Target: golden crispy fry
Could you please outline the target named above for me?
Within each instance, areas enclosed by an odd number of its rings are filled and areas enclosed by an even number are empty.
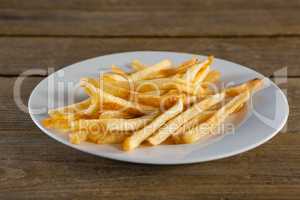
[[[93,143],[98,144],[118,144],[123,142],[125,138],[129,136],[133,133],[131,132],[108,132],[102,131],[104,132],[89,132],[87,136],[87,140]]]
[[[97,138],[97,139],[96,143],[99,144],[118,144],[123,142],[128,136],[132,135],[132,132],[108,132],[110,133],[106,133],[104,137],[101,137]]]
[[[81,81],[83,81],[87,82],[92,85],[96,88],[99,88],[106,92],[115,96],[123,98],[128,99],[130,94],[130,82],[124,81],[122,81],[123,84],[121,88],[117,83],[118,82],[110,81],[98,80],[91,78],[82,78]],[[86,91],[87,93],[90,91]],[[134,85],[131,86],[134,87]]]
[[[162,74],[166,76],[170,76],[177,75],[175,76],[180,77],[180,75],[184,73],[192,66],[198,63],[197,57],[196,59],[195,57],[182,63],[177,67],[175,68],[166,69],[161,71],[161,75]]]
[[[210,118],[205,122],[189,130],[185,133],[181,135],[180,136],[181,141],[184,143],[193,143],[197,141],[202,137],[209,134],[213,134],[212,131],[216,128],[232,113],[241,105],[245,103],[249,98],[250,94],[248,90],[247,90],[235,97],[227,103],[221,108]]]
[[[165,94],[169,92],[171,90],[151,90],[153,91],[144,92],[141,94],[147,95],[160,96]]]
[[[147,66],[141,63],[139,60],[136,59],[132,61],[131,66],[132,67],[134,71],[139,71],[143,70],[147,68]]]
[[[198,63],[189,68],[185,73],[184,75],[183,73],[182,79],[188,83],[189,82],[193,82],[195,79],[198,73],[201,69],[205,68],[211,64],[213,59],[213,57],[211,56],[209,56],[208,59],[200,63]]]
[[[127,74],[126,76],[124,76],[120,74],[109,72],[105,73],[101,73],[99,77],[99,81],[102,82],[100,81],[111,83],[116,83],[125,81],[129,81],[128,80]]]
[[[188,94],[192,94],[194,93],[194,89],[192,85],[188,85],[184,82],[178,78],[174,77],[170,77],[172,78],[164,78],[148,80],[138,81],[135,83],[135,87],[137,92],[142,92],[155,91],[166,90],[177,89],[183,92],[190,93]]]
[[[202,83],[208,75],[209,74],[210,66],[211,65],[207,64],[206,65],[202,67],[202,68],[196,75],[195,79],[193,80],[193,84],[196,85],[200,85],[200,83]]]
[[[108,133],[104,132],[101,132],[97,133],[88,133],[87,137],[87,141],[90,142],[97,144],[97,142],[99,139],[103,139],[106,135]]]
[[[149,124],[142,129],[133,133],[133,135],[127,138],[126,139],[123,143],[123,149],[127,151],[131,150],[137,147],[145,140],[165,123],[169,120],[176,116],[178,114],[183,110],[183,104],[181,98],[175,105],[165,112],[156,118]]]
[[[167,69],[171,67],[171,62],[168,60],[164,60],[152,66],[136,72],[130,75],[130,80],[135,81],[133,82],[140,80],[146,79],[153,78],[153,75],[155,75],[161,71]]]
[[[80,129],[82,130],[78,130],[69,134],[69,141],[73,144],[79,144],[83,141],[85,141],[87,140],[94,143],[101,144],[114,144],[121,143],[124,139],[132,134],[132,132],[107,132],[98,130],[98,132],[84,129]]]
[[[245,83],[235,86],[230,87],[225,89],[226,95],[231,96],[235,96],[246,90],[248,90],[252,93],[255,92],[262,87],[263,83],[263,80],[259,79],[254,79],[249,81],[248,81]]]
[[[124,71],[124,70],[117,66],[113,65],[111,67],[112,72],[123,76],[126,77],[127,77],[127,72]]]
[[[71,122],[70,124],[72,131],[85,130],[89,131],[90,132],[99,132],[100,130],[103,131],[104,129],[104,128],[101,123],[100,125],[100,120],[98,119],[79,119],[81,120],[76,120]]]
[[[99,119],[108,119],[119,118],[128,119],[136,117],[137,115],[131,113],[119,111],[120,110],[107,110],[109,111],[105,111],[100,114]]]
[[[203,122],[210,118],[216,111],[214,110],[210,110],[202,113],[193,118],[184,124],[179,128],[172,134],[173,141],[176,143],[183,143],[180,140],[180,135],[185,133],[186,132],[190,129],[193,128]]]
[[[238,85],[228,87],[222,90],[225,91],[226,95],[232,97],[237,95],[241,93],[246,90],[248,90],[252,93],[253,93],[260,89],[263,85],[263,80],[261,79],[253,79]],[[213,88],[205,87],[205,90],[203,90],[206,94],[204,95],[210,95],[215,93],[218,92],[219,88]],[[216,89],[216,91],[213,90]]]
[[[69,134],[69,141],[73,144],[80,144],[81,142],[86,140],[88,135],[88,131],[84,130],[80,130],[76,132],[74,132]]]
[[[68,119],[72,117],[75,117],[73,116],[77,113],[83,112],[81,111],[88,109],[91,103],[91,99],[87,99],[85,100],[68,106],[55,109],[52,109],[48,110],[48,113],[50,117],[60,119]]]
[[[184,62],[176,68],[176,73],[180,73],[178,74],[186,72],[186,70],[190,68],[190,67],[194,65],[198,62],[197,58],[193,58],[189,60]]]
[[[128,90],[108,82],[103,82],[99,83],[96,79],[90,78],[85,78],[81,80],[89,83],[93,86],[97,88],[101,87],[100,88],[104,91],[117,97],[122,97],[120,98],[126,99],[146,105],[158,107],[162,104],[159,103],[166,98],[168,98],[160,96],[164,93],[168,91],[169,90],[161,90],[145,92],[142,93]],[[162,85],[164,81],[157,81],[161,79],[157,79],[157,80],[153,82],[151,82],[155,84],[157,83]],[[86,92],[89,93],[88,89]],[[156,94],[156,95],[153,94],[157,93]]]
[[[72,122],[71,125],[73,130],[88,130],[91,132],[100,132],[107,131],[105,132],[124,131],[134,131],[139,129],[143,127],[153,120],[158,114],[158,112],[155,112],[141,117],[128,119],[107,119],[87,120],[80,120]]]
[[[173,119],[169,121],[163,126],[147,140],[153,145],[157,145],[161,143],[166,139],[180,127],[191,119],[202,113],[206,110],[210,108],[212,106],[220,102],[224,99],[225,95],[224,93],[220,93],[209,97],[197,103],[190,108],[180,114]]]
[[[137,94],[134,98],[135,101],[141,104],[160,108],[158,107],[164,106],[168,107],[168,105],[172,105],[180,96],[181,95],[170,94],[166,94],[161,96],[157,95],[149,95],[145,94],[141,93],[143,94]]]
[[[221,74],[220,72],[215,70],[210,70],[208,74],[203,81],[203,84],[215,83],[215,82],[219,81]]]
[[[156,95],[151,95],[139,94],[134,97],[134,99],[135,101],[141,104],[155,107],[159,107],[160,106],[161,98],[163,97]]]
[[[139,129],[143,127],[153,120],[158,114],[158,112],[155,112],[138,118],[128,119],[105,119],[100,121],[104,124],[105,124],[106,130],[110,132],[117,131],[134,131]]]
[[[82,79],[80,83],[82,87],[86,88],[87,91],[90,96],[94,101],[96,105],[104,108],[108,110],[109,109],[123,109],[124,112],[141,113],[143,113],[156,110],[155,108],[138,104],[134,102],[128,101],[105,92],[101,89],[96,88],[83,79]]]
[[[47,128],[52,129],[56,129],[61,131],[62,132],[68,132],[70,130],[69,121],[68,119],[51,118],[46,118],[42,120],[42,124]]]

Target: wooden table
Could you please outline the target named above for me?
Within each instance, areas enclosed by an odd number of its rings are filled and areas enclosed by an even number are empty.
[[[45,0],[41,1],[4,0],[0,2],[0,152],[0,199],[81,199],[97,199],[101,198],[120,199],[276,199],[299,199],[300,193],[300,37],[300,0],[266,0],[262,1],[212,0],[206,1],[188,0],[184,1],[168,0],[132,0],[128,1],[114,0],[67,0],[61,1]],[[37,69],[60,68],[81,60],[106,54],[135,50],[160,50],[210,54],[248,66],[264,74],[277,80],[281,88],[287,90],[290,107],[290,115],[287,127],[272,140],[254,150],[228,158],[204,163],[176,166],[156,166],[131,164],[97,157],[80,152],[65,146],[46,136],[32,122],[28,114],[22,111],[16,106],[12,92],[15,80],[24,71],[32,68]],[[26,102],[30,93],[34,87],[46,75],[34,75],[25,79],[20,97]],[[287,77],[283,72],[273,73],[287,67]]]

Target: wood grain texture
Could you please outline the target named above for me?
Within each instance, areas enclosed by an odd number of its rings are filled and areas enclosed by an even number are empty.
[[[20,37],[0,37],[0,74],[5,75],[17,75],[28,69],[37,68],[45,69],[50,68],[58,69],[71,64],[88,58],[100,56],[106,54],[128,51],[145,50],[175,51],[180,52],[188,52],[198,54],[212,54],[217,57],[236,62],[245,65],[262,73],[267,76],[273,75],[278,70],[287,67],[288,75],[293,76],[300,76],[300,59],[299,55],[300,37],[286,38],[282,37],[274,38],[183,38],[110,38],[103,39],[95,38],[62,38]]]
[[[87,0],[83,1],[79,0],[66,0],[62,1],[58,0],[49,0],[27,1],[27,2],[20,0],[2,0],[0,6],[1,9],[21,9],[58,10],[66,10],[101,11],[147,11],[145,10],[151,11],[156,10],[160,11],[171,10],[186,11],[186,12],[191,10],[198,11],[208,10],[212,11],[223,10],[230,10],[234,11],[239,9],[242,10],[248,9],[250,10],[263,8],[267,9],[280,9],[284,11],[290,9],[295,9],[300,8],[300,2],[297,0],[289,0],[289,3],[283,0],[252,0],[251,2],[246,0],[211,0],[207,1],[201,0],[197,1],[193,0],[166,0],[162,1],[160,0],[132,0],[128,1],[118,0]]]
[[[82,1],[74,0],[61,2],[46,0],[37,2],[35,1],[23,1],[19,0],[15,1],[5,0],[0,7],[0,35],[21,35],[90,36],[251,36],[296,35],[300,35],[300,28],[299,1],[293,0],[288,3],[279,0],[273,1],[237,1],[233,0],[225,1],[218,0],[208,1],[180,1],[170,0],[164,1],[154,0],[156,1],[136,0],[128,2],[119,0],[109,1],[110,0],[100,1],[93,0],[89,1]]]
[[[160,166],[138,165],[108,160],[85,154],[64,146],[47,138],[42,134],[23,132],[29,136],[12,138],[0,146],[1,153],[0,168],[1,179],[0,188],[0,199],[14,199],[23,197],[30,198],[44,198],[48,199],[67,198],[86,198],[97,199],[101,198],[122,199],[196,199],[202,198],[209,199],[298,199],[300,177],[299,172],[299,137],[295,134],[281,134],[266,144],[252,151],[233,157],[216,161],[192,165],[172,166]]]
[[[296,78],[289,78],[287,83],[280,85],[282,89],[287,89],[291,113],[286,133],[282,132],[269,142],[251,151],[229,158],[216,161],[190,165],[172,166],[159,166],[139,165],[120,162],[100,158],[77,151],[63,145],[49,138],[34,125],[27,113],[19,111],[14,103],[12,91],[7,89],[13,87],[16,78],[2,78],[0,80],[0,189],[0,199],[17,199],[24,198],[55,199],[59,198],[78,199],[82,198],[97,199],[101,198],[122,199],[195,199],[203,198],[208,199],[297,199],[300,194],[300,176],[299,172],[300,162],[300,127],[299,123],[300,111],[299,97],[300,79]],[[26,101],[31,91],[43,77],[30,77],[25,80],[20,97]]]

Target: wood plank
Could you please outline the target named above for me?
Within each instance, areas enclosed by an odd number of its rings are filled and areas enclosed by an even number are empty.
[[[1,145],[1,171],[0,196],[13,199],[24,196],[31,198],[37,197],[44,198],[67,197],[78,198],[86,196],[93,198],[138,199],[138,198],[173,199],[193,199],[201,197],[211,199],[298,199],[300,177],[298,172],[299,166],[299,145],[288,144],[274,145],[266,144],[252,151],[234,157],[206,163],[178,166],[159,166],[137,165],[112,161],[81,153],[53,142],[37,144],[39,141],[35,140],[30,144],[24,145]],[[290,137],[286,142],[295,140],[299,141],[299,137]],[[285,141],[284,136],[277,136],[275,140]]]
[[[166,0],[162,1],[158,0],[154,0],[150,1],[146,0],[133,0],[129,1],[117,0],[86,0],[83,2],[80,0],[66,0],[62,1],[58,0],[50,0],[28,1],[27,2],[20,0],[2,0],[1,2],[0,9],[17,9],[21,10],[26,9],[55,10],[77,10],[100,11],[156,11],[154,10],[162,11],[171,10],[186,11],[195,10],[199,11],[208,10],[212,11],[225,10],[234,10],[232,11],[241,10],[248,9],[248,10],[264,8],[273,9],[296,9],[300,8],[300,4],[298,0],[289,0],[289,3],[283,0],[255,0],[251,1],[243,0],[216,0],[204,1],[186,0],[182,1],[176,0]]]
[[[300,29],[299,1],[294,0],[290,3],[286,3],[282,0],[270,1],[223,1],[217,0],[204,2],[188,0],[187,2],[174,0],[162,1],[157,0],[153,1],[133,1],[129,3],[120,0],[114,1],[97,1],[93,0],[88,2],[71,1],[61,2],[47,0],[38,2],[8,1],[6,0],[0,8],[0,35],[20,35],[91,36],[246,36],[254,36],[293,35],[299,35]]]
[[[159,50],[188,52],[198,54],[212,54],[217,57],[233,61],[242,64],[260,72],[267,76],[271,75],[278,70],[288,67],[288,75],[295,76],[300,76],[300,59],[299,55],[300,37],[286,38],[282,37],[270,38],[178,38],[116,38],[112,39],[108,38],[46,38],[40,37],[36,38],[28,37],[0,37],[0,74],[5,75],[17,75],[28,69],[37,68],[45,69],[54,67],[56,70],[73,63],[89,58],[117,52],[144,50]]]
[[[299,172],[300,162],[300,127],[299,123],[300,111],[299,96],[300,78],[289,78],[287,83],[281,85],[282,89],[287,89],[289,102],[291,110],[287,131],[280,134],[267,143],[251,151],[226,159],[198,164],[177,166],[160,166],[138,165],[114,161],[100,158],[77,151],[63,145],[49,138],[38,129],[31,121],[28,115],[18,110],[13,100],[12,91],[7,89],[13,87],[15,78],[7,78],[1,77],[0,82],[0,190],[0,199],[17,199],[22,197],[55,199],[59,198],[84,198],[97,199],[101,198],[128,199],[197,199],[201,198],[210,199],[298,199],[300,192],[300,176]],[[42,78],[38,77],[31,77],[26,79],[22,88],[21,99],[27,99],[32,89]]]

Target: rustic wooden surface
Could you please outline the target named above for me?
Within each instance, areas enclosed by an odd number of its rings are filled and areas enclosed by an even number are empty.
[[[134,0],[130,1],[112,0],[67,0],[63,1],[53,0],[29,1],[13,0],[1,0],[0,6],[0,199],[97,199],[101,198],[120,199],[276,199],[299,199],[300,193],[300,66],[300,0],[266,0],[260,1],[214,0],[206,1],[188,0],[179,2],[174,0]],[[229,158],[198,164],[175,166],[155,166],[131,164],[100,158],[71,149],[49,138],[34,125],[28,114],[20,110],[15,103],[12,90],[16,78],[24,71],[31,68],[42,69],[53,68],[58,69],[83,59],[111,53],[135,50],[164,50],[188,52],[202,54],[212,54],[250,67],[270,77],[280,79],[284,78],[284,74],[273,73],[287,66],[287,82],[278,86],[287,91],[290,108],[290,116],[286,128],[272,140],[254,150]],[[43,79],[45,75],[36,75],[26,79],[22,89],[21,99],[26,103],[31,91],[38,82]]]

